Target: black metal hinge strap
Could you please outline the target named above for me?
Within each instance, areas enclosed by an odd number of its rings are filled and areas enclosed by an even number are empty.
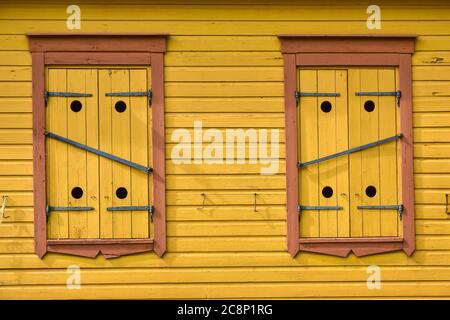
[[[300,97],[339,97],[340,95],[340,93],[322,93],[304,92],[295,92],[295,97],[298,105]]]
[[[401,91],[392,91],[388,92],[355,92],[355,95],[358,96],[395,96],[397,105],[401,104],[400,103],[401,93]]]
[[[344,208],[341,206],[306,206],[298,205],[297,209],[299,213],[300,213],[305,210],[341,210]]]
[[[404,210],[404,206],[402,205],[360,205],[362,206],[357,206],[358,209],[371,210],[397,210],[401,219],[402,219],[402,215]]]
[[[117,206],[113,207],[109,207],[108,206],[107,211],[148,211],[150,214],[150,218],[152,223],[153,221],[153,216],[154,210],[153,206]]]
[[[52,96],[55,97],[92,97],[93,95],[88,93],[84,93],[68,92],[52,92],[45,90],[44,93],[45,104],[46,106],[48,102],[48,98]]]
[[[112,97],[135,97],[144,96],[148,98],[148,101],[151,106],[152,98],[152,91],[150,90],[147,91],[141,92],[115,92],[105,93],[105,96]]]
[[[91,211],[96,209],[93,207],[74,207],[56,206],[46,206],[46,213],[47,221],[51,211]]]
[[[302,163],[299,162],[297,165],[298,168],[306,167],[306,166],[314,164],[335,158],[339,157],[340,156],[349,154],[353,153],[374,147],[385,143],[399,139],[403,136],[402,135],[401,133],[394,136],[383,139],[378,141],[363,145],[340,152],[327,156],[314,160]]]
[[[100,150],[90,147],[69,139],[47,131],[44,134],[48,137],[68,144],[81,149],[98,155],[120,163],[134,168],[141,171],[148,173],[152,172],[152,168],[143,166],[138,164],[116,156]]]

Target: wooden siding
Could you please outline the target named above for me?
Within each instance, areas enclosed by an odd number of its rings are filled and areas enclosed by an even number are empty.
[[[0,5],[0,194],[8,195],[7,218],[0,225],[0,299],[47,298],[232,298],[422,297],[450,298],[450,216],[445,213],[445,193],[450,193],[450,19],[450,7],[445,0],[438,5],[391,5],[392,1],[379,1],[382,11],[382,30],[366,29],[366,7],[347,1],[332,9],[323,1],[321,6],[292,4],[288,1],[276,5],[253,1],[233,1],[237,4],[208,5],[198,0],[195,5],[127,4],[116,1],[103,5],[81,2],[82,32],[170,32],[165,60],[167,191],[168,242],[166,255],[161,259],[153,253],[138,254],[110,260],[99,257],[91,259],[49,253],[42,261],[34,254],[33,231],[31,92],[31,63],[26,32],[76,32],[66,30],[66,6],[55,1],[35,4]],[[286,250],[284,135],[283,62],[277,33],[327,33],[331,30],[335,33],[356,34],[376,33],[417,34],[416,52],[413,56],[414,155],[417,249],[409,259],[402,251],[359,258],[351,255],[346,259],[303,252],[293,259]],[[280,130],[281,154],[279,175],[260,176],[260,165],[248,164],[214,165],[176,165],[171,162],[171,133],[178,128],[192,129],[194,120],[202,120],[204,128],[276,128]],[[366,267],[373,264],[381,266],[382,290],[368,290]],[[81,269],[81,290],[68,290],[66,267],[77,264]],[[203,192],[206,193],[206,207],[200,210]],[[253,212],[255,191],[257,195],[257,212]]]

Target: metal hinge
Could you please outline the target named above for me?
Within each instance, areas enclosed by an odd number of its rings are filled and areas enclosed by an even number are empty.
[[[404,212],[404,206],[402,205],[364,205],[360,206],[357,206],[358,209],[371,210],[397,210],[399,214],[400,220],[402,220],[403,210]]]
[[[142,92],[115,92],[105,93],[105,96],[112,97],[134,97],[145,96],[149,99],[148,100],[150,106],[152,102],[152,91],[150,90]]]
[[[396,98],[396,102],[398,106],[400,105],[401,91],[394,91],[390,92],[355,92],[355,95],[358,96],[395,96]]]
[[[153,222],[154,208],[151,204],[150,206],[121,206],[109,207],[108,206],[107,211],[148,211],[150,215],[150,219],[152,223]]]
[[[54,206],[48,206],[47,204],[46,209],[46,216],[47,222],[51,211],[91,211],[96,209],[93,207],[72,207]]]
[[[66,92],[52,92],[45,90],[44,93],[44,98],[46,107],[48,103],[48,98],[52,96],[55,97],[90,97],[94,96],[92,94],[84,93]]]
[[[299,104],[300,97],[339,97],[340,95],[340,93],[318,93],[304,92],[300,92],[296,91],[295,94],[296,102],[298,106]]]
[[[402,137],[403,136],[401,133],[394,136],[383,139],[378,141],[363,145],[353,148],[340,152],[327,156],[317,159],[309,161],[302,163],[297,163],[297,167],[300,168],[317,163],[335,158],[340,156],[349,154],[364,150],[370,148],[386,143],[392,141],[396,140]]]
[[[128,160],[124,159],[103,151],[82,144],[67,138],[58,135],[47,131],[43,134],[48,137],[68,144],[78,148],[98,155],[120,163],[134,168],[144,172],[148,173],[152,172],[152,168],[143,166]]]

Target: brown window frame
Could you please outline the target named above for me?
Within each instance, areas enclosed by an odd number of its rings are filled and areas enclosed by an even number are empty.
[[[135,253],[154,251],[160,258],[166,251],[165,175],[164,104],[163,56],[166,50],[166,40],[167,34],[129,34],[83,33],[72,34],[60,33],[27,33],[32,59],[33,150],[35,252],[41,258],[48,252],[62,253],[88,257],[95,257],[100,253],[106,258],[112,258]],[[46,206],[46,198],[45,121],[45,104],[44,100],[45,80],[45,67],[57,65],[135,65],[152,67],[152,141],[153,163],[154,235],[152,239],[71,239],[51,240],[47,238]]]
[[[415,35],[279,35],[284,62],[284,73],[286,156],[287,232],[288,251],[293,257],[297,255],[299,251],[305,251],[345,257],[351,252],[358,256],[362,256],[391,251],[402,250],[409,256],[415,251],[414,209],[413,160],[412,121],[412,76],[411,61],[414,48]],[[353,66],[397,67],[399,71],[399,85],[401,93],[400,106],[400,125],[403,136],[401,140],[402,192],[401,198],[404,207],[403,218],[403,237],[327,238],[316,238],[300,239],[299,234],[299,218],[297,210],[299,185],[297,163],[298,138],[297,107],[295,95],[297,88],[297,69],[304,66],[311,67],[338,66]]]

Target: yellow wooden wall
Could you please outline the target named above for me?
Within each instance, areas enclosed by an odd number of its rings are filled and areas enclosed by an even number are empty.
[[[320,1],[294,5],[288,2],[224,1],[222,5],[207,5],[208,1],[197,0],[195,5],[152,4],[131,5],[113,1],[100,5],[77,0],[81,8],[81,32],[170,32],[165,64],[167,158],[171,150],[170,137],[175,128],[192,128],[194,120],[203,120],[204,127],[279,128],[282,153],[284,157],[283,61],[276,33],[343,33],[347,34],[396,33],[417,34],[416,52],[413,57],[415,182],[417,250],[409,259],[402,251],[359,258],[351,256],[346,259],[302,252],[294,259],[286,252],[285,191],[284,160],[280,165],[280,175],[261,176],[256,165],[174,165],[167,159],[168,252],[162,259],[151,253],[106,260],[102,257],[91,259],[49,253],[42,261],[33,253],[31,65],[26,32],[66,32],[66,5],[53,0],[0,6],[0,194],[8,194],[7,218],[0,226],[0,298],[276,298],[379,297],[450,297],[450,216],[445,213],[445,193],[450,193],[450,7],[445,0],[434,6],[431,1],[405,6],[408,1],[377,1],[382,9],[382,30],[366,29],[366,7],[347,1],[333,8]],[[366,267],[373,264],[381,267],[382,286],[381,290],[368,290]],[[68,265],[81,266],[81,290],[71,290],[66,288]],[[203,191],[207,194],[206,208],[199,210]],[[257,191],[258,212],[253,211],[253,195]]]

